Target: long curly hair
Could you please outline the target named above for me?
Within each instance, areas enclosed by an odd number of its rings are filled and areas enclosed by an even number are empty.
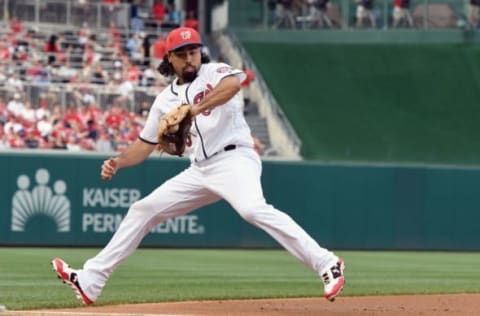
[[[166,77],[170,77],[175,75],[175,72],[172,64],[168,61],[168,57],[167,54],[165,54],[162,61],[158,66],[157,69],[159,73]],[[210,58],[206,53],[202,52],[201,55],[201,64],[205,64],[210,62]]]

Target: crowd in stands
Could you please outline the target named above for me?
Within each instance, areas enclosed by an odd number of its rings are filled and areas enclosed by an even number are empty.
[[[91,102],[87,105],[83,104],[79,106],[72,104],[65,109],[58,103],[50,104],[44,98],[40,100],[39,106],[35,107],[29,102],[24,102],[19,93],[15,93],[13,99],[7,103],[0,99],[0,148],[25,148],[64,149],[72,151],[87,150],[94,150],[102,152],[120,151],[137,138],[146,118],[150,104],[145,102],[138,112],[133,112],[117,105],[112,106],[106,110],[102,110],[95,102]]]
[[[447,14],[447,10],[452,12],[456,9],[451,8],[443,1],[428,0],[423,3],[418,1],[406,0],[352,0],[347,2],[326,0],[268,0],[269,18],[269,24],[273,29],[282,28],[294,29],[299,28],[343,28],[345,23],[349,23],[352,21],[345,21],[340,11],[342,5],[348,5],[352,3],[356,6],[355,11],[353,25],[360,28],[367,27],[376,28],[380,26],[379,23],[389,23],[393,28],[402,27],[406,27],[410,28],[415,27],[415,22],[412,15],[414,4],[424,5],[443,4],[446,6],[438,10],[444,10],[443,16],[439,16],[440,19],[448,19]],[[468,12],[457,12],[458,20],[452,25],[458,25],[462,20],[462,16],[464,16],[468,25],[475,27],[479,27],[480,17],[480,0],[468,0]],[[393,10],[388,14],[390,21],[383,21],[384,15],[380,10],[384,10],[386,4],[390,6]],[[446,20],[441,23],[448,23]]]
[[[67,27],[47,31],[38,26],[27,25],[15,17],[10,18],[8,29],[0,29],[0,148],[34,148],[76,150],[94,150],[104,152],[120,151],[137,138],[143,126],[152,100],[169,83],[169,79],[162,76],[156,69],[165,52],[165,35],[169,30],[165,25],[173,27],[183,24],[199,28],[193,12],[185,14],[179,12],[171,2],[154,0],[151,16],[140,23],[133,7],[137,1],[133,1],[131,23],[136,26],[135,30],[124,33],[111,21],[109,30],[93,29],[85,22],[80,28]],[[163,25],[162,33],[149,33],[147,26],[152,20]],[[140,89],[151,99],[134,99],[134,92]],[[99,94],[109,95],[108,103],[99,102]],[[107,5],[119,4],[120,0],[102,0]]]
[[[270,0],[268,1],[273,28],[297,28],[298,26],[310,28],[335,27],[342,27],[343,22],[337,7],[337,12],[332,12],[334,7],[330,0]],[[376,27],[376,17],[374,13],[375,5],[375,0],[353,0],[356,6],[355,21],[355,26],[360,27],[367,26]],[[410,0],[387,0],[392,2],[395,8],[392,14],[395,21],[393,25],[395,27],[400,26],[399,22],[407,21],[410,27],[411,18],[410,13]],[[333,13],[337,15],[335,18],[332,17]],[[385,5],[382,0],[381,6]]]

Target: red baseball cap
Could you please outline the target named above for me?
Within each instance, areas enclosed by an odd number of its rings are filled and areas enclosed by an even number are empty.
[[[172,51],[180,48],[187,45],[198,45],[203,46],[199,33],[195,30],[187,27],[180,27],[171,31],[168,35],[166,42],[166,47],[167,51]]]

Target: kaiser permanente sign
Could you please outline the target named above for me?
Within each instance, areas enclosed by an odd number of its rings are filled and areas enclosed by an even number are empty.
[[[95,155],[77,155],[53,153],[30,153],[17,152],[0,154],[0,170],[3,175],[0,205],[0,245],[58,245],[99,246],[104,245],[117,230],[130,205],[152,191],[158,185],[188,166],[188,161],[183,159],[153,158],[138,166],[120,171],[116,177],[108,182],[102,181],[99,176],[101,163],[106,157]],[[242,221],[232,208],[223,202],[186,215],[170,219],[153,227],[145,239],[143,245],[157,246],[214,247],[234,247],[240,245],[261,246],[270,247],[275,245],[269,237]],[[242,231],[248,233],[248,237],[244,239]]]
[[[265,197],[271,203],[291,216],[323,246],[333,249],[480,250],[480,168],[475,167],[387,166],[336,165],[305,162],[264,161],[262,179]],[[0,245],[87,246],[104,246],[118,228],[130,205],[188,166],[187,159],[169,158],[150,158],[141,165],[122,170],[109,182],[100,180],[100,167],[106,156],[17,151],[0,152]],[[170,219],[153,227],[142,242],[142,246],[167,247],[218,247],[239,248],[243,247],[272,248],[280,246],[264,232],[247,223],[226,202],[219,202],[180,217]]]
[[[102,210],[109,209],[127,209],[133,203],[142,197],[139,189],[119,188],[106,189],[98,188],[84,188],[82,192],[83,199],[82,206],[83,210],[91,210],[93,211],[83,213],[82,220],[82,232],[105,233],[112,233],[117,230],[123,218],[123,214],[109,213],[102,212]],[[168,220],[155,226],[150,233],[169,234],[204,234],[204,227],[198,224],[198,215],[187,215]],[[96,209],[100,210],[98,212],[94,211]]]

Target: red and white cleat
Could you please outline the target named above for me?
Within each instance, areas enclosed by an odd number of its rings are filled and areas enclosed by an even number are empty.
[[[345,268],[344,261],[338,257],[338,261],[332,266],[326,269],[321,275],[322,280],[324,283],[324,297],[330,301],[334,301],[337,295],[339,295],[342,290],[345,283],[345,280],[343,272]]]
[[[63,283],[70,285],[75,292],[77,297],[83,304],[88,305],[93,304],[93,301],[88,298],[84,293],[79,284],[76,270],[70,268],[68,264],[59,258],[55,258],[51,263],[53,267],[53,269],[56,273],[59,279],[62,279]]]

